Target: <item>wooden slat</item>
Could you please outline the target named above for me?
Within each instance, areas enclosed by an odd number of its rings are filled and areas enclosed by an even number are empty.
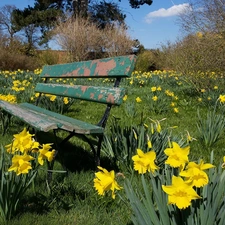
[[[81,62],[77,62],[64,64],[52,65],[44,66],[43,69],[42,74],[41,72],[40,77],[45,77],[58,78],[62,77],[69,78],[90,78],[101,77],[105,78],[110,77],[130,77],[135,65],[136,60],[136,56],[134,55],[129,55],[127,56],[123,56],[93,60]]]
[[[33,105],[28,103],[14,104],[12,104],[8,102],[0,100],[0,108],[1,108],[7,112],[33,127],[38,130],[42,131],[47,132],[54,129],[61,129],[81,134],[100,134],[104,132],[103,128],[95,125],[78,120],[69,117],[53,112],[47,110]]]
[[[85,100],[102,103],[108,104],[119,105],[123,102],[123,98],[125,94],[126,93],[124,88],[120,88],[100,87],[89,86],[75,85],[71,86],[71,85],[56,84],[46,83],[48,84],[38,83],[36,86],[35,91],[37,92],[51,94],[60,96],[69,97]]]
[[[85,122],[69,117],[53,112],[28,103],[22,103],[19,105],[32,113],[37,114],[43,115],[44,118],[51,119],[51,121],[56,123],[58,124],[58,128],[69,131],[81,134],[100,134],[104,132],[104,129],[101,127]]]
[[[12,104],[8,102],[0,100],[0,108],[1,108],[12,115],[18,118],[24,122],[41,131],[45,131],[46,132],[53,129],[57,129],[59,125],[57,124],[53,121],[46,118],[42,117],[42,115],[38,115],[30,112],[20,106],[21,105],[16,104]]]

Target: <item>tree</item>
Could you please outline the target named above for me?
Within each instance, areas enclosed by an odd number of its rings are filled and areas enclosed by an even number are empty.
[[[126,16],[122,12],[117,3],[112,1],[102,0],[98,1],[78,0],[35,0],[33,8],[29,7],[22,10],[16,10],[14,22],[16,26],[22,28],[30,23],[34,24],[35,27],[39,27],[42,33],[42,39],[40,43],[44,43],[48,41],[48,31],[53,28],[57,19],[59,15],[71,13],[69,14],[75,18],[78,17],[90,18],[100,26],[98,27],[104,28],[107,24],[111,24],[115,22],[123,23]],[[129,0],[131,7],[135,8],[139,8],[141,5],[146,4],[151,5],[153,0]],[[28,23],[21,24],[20,20],[17,19],[16,15],[17,13],[23,17]],[[32,20],[25,18],[30,16],[34,18]],[[30,12],[27,14],[28,10]]]
[[[98,27],[103,29],[109,24],[111,24],[116,21],[120,24],[124,24],[124,21],[126,17],[126,15],[122,13],[118,6],[118,4],[111,2],[102,1],[100,4],[94,4],[90,6],[89,7],[89,13],[91,20],[97,24],[98,24]]]
[[[13,26],[12,21],[12,13],[16,8],[15,6],[11,5],[6,5],[0,8],[0,30],[2,30],[5,34],[9,36],[10,43],[12,41],[13,37],[16,32],[16,30]]]
[[[219,34],[224,36],[225,38],[225,1],[223,0],[189,0],[189,7],[187,7],[185,11],[183,11],[179,18],[179,22],[181,26],[182,29],[188,33],[194,33],[198,32],[207,33],[207,32]]]
[[[186,34],[182,41],[180,41],[173,46],[176,53],[182,54],[179,58],[179,62],[184,62],[186,66],[182,66],[185,67],[190,71],[192,70],[209,71],[225,71],[225,64],[224,60],[225,54],[225,0],[189,0],[189,6],[180,14],[178,22],[181,26],[181,28]]]
[[[49,38],[48,35],[49,35],[48,31],[52,28],[54,27],[54,23],[55,19],[62,13],[57,9],[51,8],[43,10],[33,10],[35,9],[29,6],[28,7],[23,9],[24,10],[16,9],[12,12],[12,18],[13,27],[18,31],[22,31],[26,39],[27,44],[27,48],[26,53],[29,54],[30,50],[31,50],[35,47],[35,43],[40,45],[48,42]]]
[[[150,5],[153,3],[153,0],[129,0],[130,6],[133,8],[141,8],[139,7],[145,4]]]

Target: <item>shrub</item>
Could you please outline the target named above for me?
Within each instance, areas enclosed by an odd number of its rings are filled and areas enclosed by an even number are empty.
[[[145,50],[138,54],[138,56],[137,61],[135,65],[135,70],[140,71],[152,71],[160,69],[159,60],[157,57],[158,55],[158,51],[154,50]]]
[[[58,26],[54,29],[55,38],[59,45],[64,50],[68,51],[71,61],[76,61],[87,60],[91,58],[99,58],[103,56],[107,56],[124,55],[130,52],[132,47],[134,43],[128,34],[125,26],[121,25],[115,25],[108,26],[103,30],[99,29],[97,25],[87,19],[79,18],[74,19],[70,19],[59,21]]]

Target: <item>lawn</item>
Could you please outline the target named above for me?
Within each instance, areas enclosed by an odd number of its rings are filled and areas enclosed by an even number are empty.
[[[206,163],[211,163],[219,169],[214,173],[208,166],[206,173],[213,179],[214,189],[219,188],[219,181],[215,181],[215,173],[222,174],[221,166],[225,152],[225,141],[224,137],[225,125],[224,113],[225,105],[225,82],[218,74],[195,74],[195,76],[180,74],[173,71],[161,71],[147,72],[135,71],[131,78],[122,81],[121,85],[127,89],[127,94],[124,98],[124,103],[119,107],[114,107],[111,112],[101,153],[101,166],[109,171],[115,171],[118,184],[124,188],[115,192],[116,196],[114,200],[108,190],[104,196],[99,195],[94,187],[95,169],[92,152],[87,144],[79,139],[73,137],[58,156],[54,169],[58,171],[67,171],[67,173],[54,172],[50,187],[46,182],[46,165],[40,168],[37,175],[23,197],[19,202],[17,210],[8,224],[13,225],[42,225],[63,224],[67,225],[122,224],[126,225],[137,224],[146,224],[143,220],[138,217],[141,213],[136,211],[138,206],[142,207],[144,197],[148,188],[150,193],[161,196],[162,190],[156,187],[160,194],[155,192],[152,175],[146,176],[141,175],[134,168],[134,161],[132,157],[137,154],[137,149],[147,152],[153,149],[156,153],[155,165],[161,168],[161,172],[168,169],[162,169],[166,159],[164,149],[171,148],[171,143],[176,142],[183,149],[190,146],[189,160],[198,163],[200,158]],[[34,102],[36,98],[33,88],[39,79],[40,70],[30,71],[23,71],[19,70],[14,72],[4,71],[0,72],[1,89],[0,99],[14,102]],[[62,111],[67,115],[96,123],[104,109],[101,107],[96,109],[95,104],[78,101],[66,103],[62,98],[51,99],[52,96],[46,96],[45,101],[41,104],[51,106],[51,110]],[[0,137],[0,143],[3,147],[8,144],[12,143],[13,135],[17,134],[22,131],[25,126],[22,122],[12,118],[5,135]],[[214,217],[215,224],[225,224],[219,212],[224,208],[224,203],[219,202],[215,208]],[[189,206],[190,210],[199,208],[194,212],[198,214],[203,225],[203,217],[200,210],[210,210],[203,201],[198,207],[194,206],[196,200],[192,200],[193,206]],[[39,133],[40,143],[55,143],[51,133],[45,134]],[[168,215],[172,215],[177,210],[181,211],[177,203],[168,206]],[[159,206],[156,198],[151,196],[152,200],[156,202],[153,207],[155,212]],[[169,224],[179,224],[180,218],[175,217],[175,222],[171,220]],[[6,115],[0,111],[2,127]],[[186,220],[187,224],[198,224],[194,220]],[[79,80],[65,80],[69,83],[79,83]],[[205,191],[197,190],[198,194],[203,196]],[[222,192],[220,201],[224,202],[224,192]],[[101,81],[110,84],[110,80],[105,79]],[[162,183],[168,185],[171,178]],[[163,207],[167,207],[167,199],[165,199]],[[59,132],[59,136],[64,137],[64,133]],[[154,219],[151,211],[147,212]],[[208,185],[208,192],[212,186]],[[138,205],[131,202],[136,201]],[[176,170],[172,170],[175,175]],[[158,224],[149,222],[148,224]]]

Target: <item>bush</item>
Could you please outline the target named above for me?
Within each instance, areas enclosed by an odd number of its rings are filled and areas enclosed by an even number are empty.
[[[159,53],[156,49],[156,51],[150,50],[143,50],[138,56],[137,61],[135,67],[136,70],[141,71],[152,71],[160,69],[160,65],[158,57]]]
[[[34,70],[39,67],[39,63],[38,65],[37,60],[35,57],[30,57],[22,54],[11,52],[10,52],[6,49],[0,49],[0,70],[15,70],[19,69],[24,70]]]

